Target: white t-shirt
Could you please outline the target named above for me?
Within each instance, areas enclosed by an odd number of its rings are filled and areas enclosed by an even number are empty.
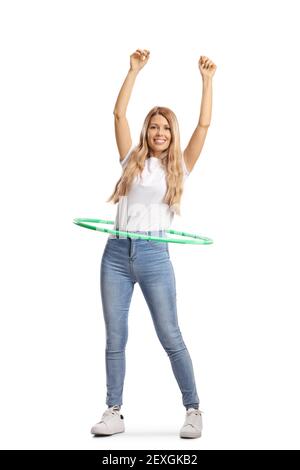
[[[145,165],[141,175],[137,175],[132,182],[129,192],[126,196],[121,196],[119,201],[113,230],[136,231],[145,231],[152,230],[169,229],[172,223],[174,214],[170,209],[168,204],[162,202],[167,190],[167,184],[165,171],[158,157],[151,156],[145,160]],[[133,149],[137,146],[133,144],[129,151],[122,161],[120,162],[123,169],[128,162]],[[184,177],[184,182],[189,174],[182,156],[182,161]],[[115,234],[110,234],[108,238],[115,238]]]

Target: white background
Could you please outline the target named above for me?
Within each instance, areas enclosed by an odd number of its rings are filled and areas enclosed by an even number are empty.
[[[12,449],[299,449],[299,353],[299,119],[299,27],[295,1],[127,1],[10,1],[1,1],[0,19],[1,169],[1,420],[1,448]],[[158,340],[140,286],[136,284],[130,310],[126,373],[122,411],[127,432],[106,438],[93,438],[89,430],[106,409],[104,356],[105,336],[100,294],[100,263],[107,235],[73,225],[73,217],[114,219],[117,207],[106,202],[121,174],[113,121],[113,107],[129,68],[129,55],[138,48],[150,49],[150,59],[136,79],[127,114],[133,141],[137,143],[146,113],[155,105],[169,106],[176,114],[180,127],[182,149],[186,146],[199,119],[202,85],[198,62],[201,54],[207,56],[218,66],[213,81],[213,116],[202,153],[186,183],[182,204],[182,217],[175,217],[172,227],[212,237],[214,244],[207,246],[169,244],[177,285],[179,324],[193,361],[204,424],[202,439],[183,440],[177,435],[186,415],[169,360]]]

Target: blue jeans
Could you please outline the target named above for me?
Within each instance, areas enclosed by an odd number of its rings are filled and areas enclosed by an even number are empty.
[[[106,345],[105,354],[107,394],[105,403],[110,407],[114,405],[122,405],[123,387],[125,376],[125,349],[128,337],[128,314],[135,283],[138,282],[150,311],[156,332],[160,342],[169,357],[173,372],[182,394],[182,402],[185,407],[191,406],[198,407],[199,403],[196,387],[192,362],[178,325],[176,299],[176,290],[175,277],[172,263],[170,259],[168,243],[127,237],[108,238],[101,260],[101,273],[100,280],[102,305],[106,332]],[[135,231],[135,233],[148,234],[154,236],[167,237],[167,233],[163,230],[158,231]]]

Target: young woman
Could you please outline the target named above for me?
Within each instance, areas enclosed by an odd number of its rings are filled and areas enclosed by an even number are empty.
[[[122,403],[123,387],[125,375],[125,351],[128,335],[128,314],[135,283],[139,283],[150,311],[157,335],[170,360],[173,372],[182,394],[182,402],[186,409],[185,421],[179,432],[180,437],[201,437],[202,421],[192,362],[178,325],[176,303],[176,285],[173,267],[169,253],[168,243],[111,234],[108,238],[101,261],[101,294],[106,333],[106,347],[105,351],[107,392],[106,401],[108,407],[102,416],[101,421],[92,427],[91,433],[97,435],[108,435],[125,431],[124,418],[120,411]],[[131,135],[126,115],[127,106],[136,77],[139,72],[149,60],[150,51],[137,49],[130,57],[130,69],[120,91],[114,110],[115,134],[123,172],[108,202],[119,203],[114,228],[116,230],[166,237],[175,212],[180,215],[180,201],[185,180],[193,168],[201,152],[211,120],[212,90],[212,78],[216,68],[215,64],[205,56],[200,57],[199,66],[203,81],[202,98],[199,121],[187,147],[182,155],[180,144],[179,128],[176,116],[169,108],[157,106],[150,110],[145,119],[138,145],[132,145]]]

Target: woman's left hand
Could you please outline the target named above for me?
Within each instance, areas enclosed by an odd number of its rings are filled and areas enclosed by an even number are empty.
[[[204,56],[200,56],[198,63],[199,68],[203,79],[206,78],[212,78],[215,72],[217,67],[208,57]]]

